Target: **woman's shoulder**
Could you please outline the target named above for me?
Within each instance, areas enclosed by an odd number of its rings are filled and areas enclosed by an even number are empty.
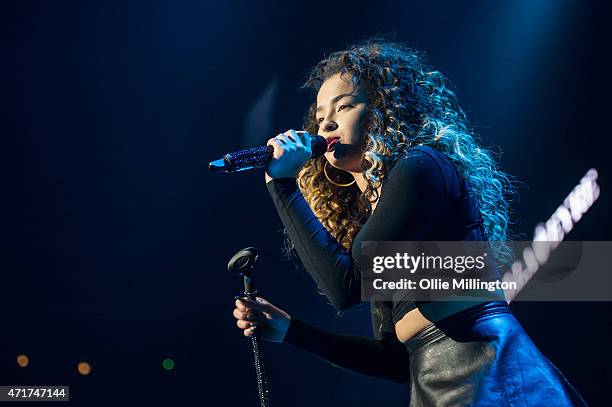
[[[400,156],[393,167],[390,171],[388,177],[388,181],[392,182],[397,181],[408,181],[415,185],[430,188],[435,185],[440,185],[446,194],[456,195],[460,193],[463,183],[460,175],[454,165],[444,153],[426,145],[419,145],[408,149]]]
[[[437,150],[427,145],[417,145],[406,150],[398,160],[398,164],[409,165],[417,165],[447,167],[454,170],[454,166],[443,152]],[[441,172],[444,169],[440,168]]]

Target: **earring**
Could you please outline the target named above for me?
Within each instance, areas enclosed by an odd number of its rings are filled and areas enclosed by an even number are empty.
[[[341,187],[347,187],[352,185],[357,181],[354,179],[349,183],[343,183],[345,184],[338,183],[332,180],[328,174],[327,169],[329,163],[326,159],[323,170],[325,176],[329,182],[336,186]]]

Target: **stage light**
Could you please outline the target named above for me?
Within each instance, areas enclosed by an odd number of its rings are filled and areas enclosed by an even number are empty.
[[[174,367],[174,362],[172,359],[168,358],[167,358],[163,360],[162,365],[164,369],[168,370],[172,370]]]
[[[85,362],[80,362],[77,366],[77,368],[78,372],[82,375],[87,375],[91,373],[91,367],[89,363]]]
[[[29,360],[28,356],[21,354],[23,355],[18,355],[16,359],[19,366],[23,368],[27,367],[29,364]]]

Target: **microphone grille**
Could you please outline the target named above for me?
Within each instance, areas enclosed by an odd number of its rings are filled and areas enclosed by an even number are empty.
[[[322,156],[327,150],[327,144],[326,140],[323,136],[317,135],[313,135],[312,137],[311,135],[311,140],[312,158],[316,158]]]

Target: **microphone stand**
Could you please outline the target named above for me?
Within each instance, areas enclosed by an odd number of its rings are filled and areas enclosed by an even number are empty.
[[[258,257],[258,250],[252,247],[248,247],[240,251],[233,256],[228,263],[228,271],[236,273],[243,277],[244,287],[244,295],[250,300],[255,301],[257,291],[253,277],[254,265]],[[251,337],[251,342],[254,359],[258,390],[258,394],[260,402],[260,407],[269,407],[269,393],[266,379],[264,373],[264,369],[261,356],[260,339],[255,329]]]

